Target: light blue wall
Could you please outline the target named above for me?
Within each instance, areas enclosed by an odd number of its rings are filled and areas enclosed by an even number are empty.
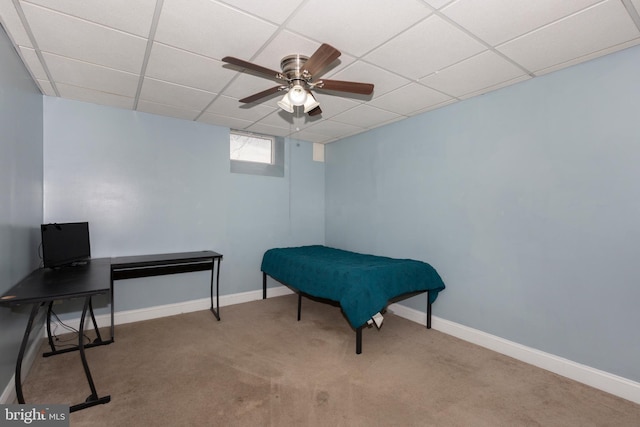
[[[229,173],[229,129],[220,127],[57,98],[44,97],[44,222],[90,221],[92,257],[102,257],[211,249],[223,254],[220,279],[222,295],[261,289],[262,283],[260,264],[263,252],[271,247],[324,242],[324,164],[312,161],[312,144],[305,142],[285,141],[285,178]],[[115,307],[117,311],[137,309],[204,298],[209,295],[209,274],[202,272],[179,275],[121,281],[116,284]]]
[[[434,306],[433,315],[640,382],[640,270],[637,265],[640,246],[640,47],[635,47],[328,145],[326,155],[326,245],[377,254],[420,259],[433,264],[448,286]],[[407,305],[424,311],[424,296],[407,301]]]
[[[4,293],[38,265],[39,226],[42,219],[42,129],[43,115],[42,96],[26,70],[1,26],[0,27],[0,295]],[[15,362],[29,314],[28,307],[19,309],[0,308],[0,386],[8,384],[15,370]]]

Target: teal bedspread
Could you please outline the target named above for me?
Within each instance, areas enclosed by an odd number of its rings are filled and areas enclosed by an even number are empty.
[[[356,253],[318,245],[310,246],[270,249],[263,256],[261,270],[273,278],[306,294],[339,302],[350,324],[355,328],[362,326],[368,320],[387,306],[389,300],[406,293],[421,291],[429,291],[429,299],[432,304],[445,286],[439,275],[431,265],[417,260],[392,258]]]

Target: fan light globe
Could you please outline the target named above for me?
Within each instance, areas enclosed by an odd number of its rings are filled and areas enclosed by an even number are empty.
[[[283,110],[287,112],[292,113],[294,112],[294,108],[289,99],[288,93],[286,93],[281,100],[277,102],[277,105]]]
[[[288,97],[292,105],[296,106],[300,106],[304,105],[307,98],[307,93],[305,89],[300,85],[295,85],[288,91]]]
[[[307,97],[304,103],[304,113],[307,113],[315,108],[319,106],[319,104],[311,92],[309,92]]]

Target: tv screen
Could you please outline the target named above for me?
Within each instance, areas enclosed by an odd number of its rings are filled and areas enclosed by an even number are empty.
[[[68,266],[86,261],[90,258],[90,246],[89,227],[88,222],[76,222],[72,223],[63,223],[41,224],[42,246],[44,268],[52,268]]]

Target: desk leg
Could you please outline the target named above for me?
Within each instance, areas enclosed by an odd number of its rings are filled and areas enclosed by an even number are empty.
[[[220,259],[218,259],[218,264],[216,278],[216,307],[214,310],[213,295],[214,276],[215,264],[215,259],[212,260],[211,283],[211,305],[210,309],[218,321],[220,321],[219,306],[219,286],[220,264]]]
[[[96,337],[93,342],[96,343],[103,343],[97,322],[94,313],[92,305],[92,301],[90,297],[89,302],[89,311],[90,315],[94,328],[95,334],[96,332]]]
[[[47,313],[47,331],[49,343],[51,351],[43,353],[43,357],[49,357],[55,355],[79,350],[78,346],[56,349],[52,336],[50,328],[50,322],[52,310],[52,303],[50,303]],[[93,322],[96,338],[90,343],[84,345],[84,348],[89,348],[103,345],[107,345],[113,342],[113,340],[103,341],[96,321],[92,305],[92,301],[90,299],[89,306],[89,314]],[[83,330],[81,329],[77,332],[84,337]]]
[[[82,403],[74,405],[70,407],[70,412],[72,412],[83,409],[100,404],[107,404],[110,400],[110,395],[99,398],[94,384],[86,358],[84,342],[84,327],[87,311],[91,305],[91,296],[86,296],[80,322],[78,346],[85,374],[91,390],[91,395],[87,397],[86,401]]]
[[[51,332],[51,320],[52,308],[54,301],[50,301],[48,306],[47,315],[46,325],[48,341],[49,345],[51,349],[51,352],[55,352],[56,349],[53,340]]]
[[[111,268],[110,277],[110,300],[111,322],[110,329],[111,339],[110,337],[111,342],[114,342],[114,285],[113,272],[113,268]]]
[[[21,380],[21,368],[24,355],[29,338],[31,330],[32,330],[33,322],[39,310],[40,303],[34,303],[31,312],[24,335],[19,352],[18,357],[16,364],[15,377],[15,386],[18,403],[24,404],[25,402],[22,389]]]

